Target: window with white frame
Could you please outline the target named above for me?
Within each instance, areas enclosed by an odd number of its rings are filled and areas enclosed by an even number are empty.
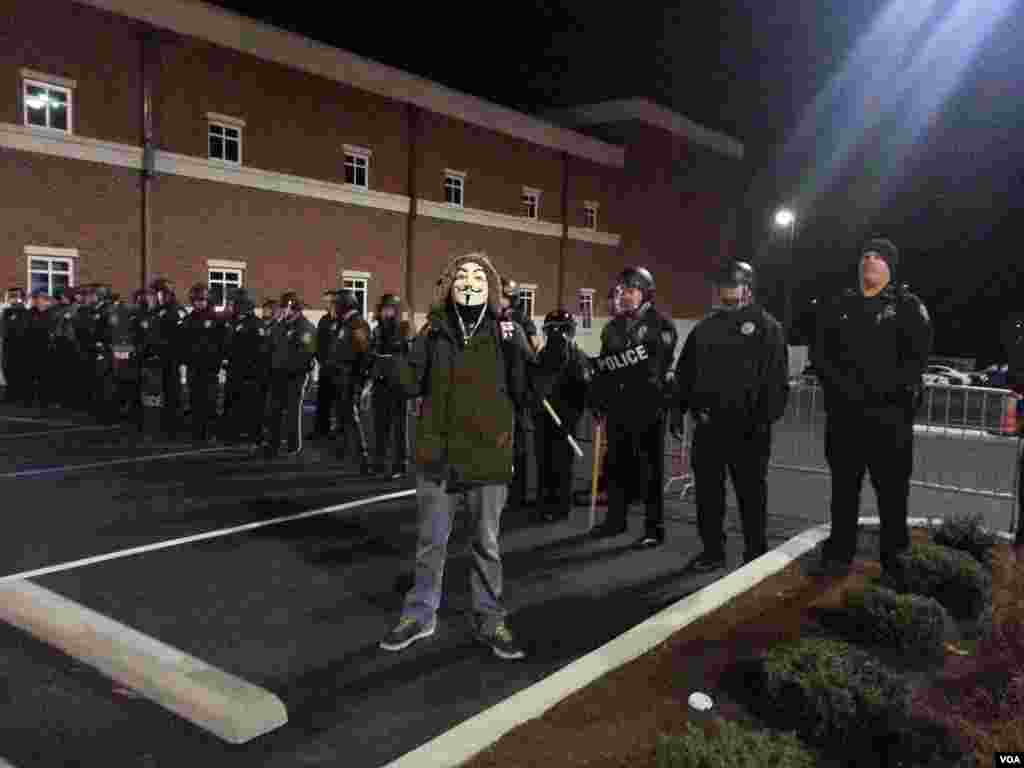
[[[581,330],[589,330],[592,328],[594,303],[593,305],[594,289],[580,289],[578,292],[578,309],[580,321],[579,326]]]
[[[364,272],[344,271],[342,277],[342,288],[353,292],[358,302],[360,314],[365,318],[367,317],[367,305],[369,274]]]
[[[524,216],[529,219],[539,219],[539,214],[540,190],[524,187],[521,198]]]
[[[208,113],[209,128],[208,133],[209,158],[240,165],[242,161],[242,133],[245,123],[239,119],[212,113]]]
[[[445,202],[451,205],[460,207],[464,206],[465,173],[456,171],[446,170],[445,175],[444,182]]]
[[[519,296],[521,311],[525,317],[530,318],[534,317],[536,285],[521,285],[519,291]]]
[[[38,290],[44,291],[52,297],[57,289],[65,289],[75,284],[74,279],[75,258],[77,257],[77,250],[60,248],[45,248],[29,246],[25,249],[28,262],[28,282],[29,292]]]
[[[46,128],[71,133],[72,129],[73,89],[66,84],[60,84],[42,75],[33,77],[23,76],[23,93],[24,125],[33,127]],[[63,83],[68,82],[58,79]]]
[[[370,150],[364,148],[345,145],[344,149],[345,157],[344,165],[345,183],[354,186],[364,189],[368,189],[369,183],[369,165],[371,154]]]
[[[597,229],[597,223],[598,203],[589,201],[584,203],[583,211],[584,217],[584,227],[588,229],[595,230]]]
[[[208,280],[209,302],[212,307],[221,308],[226,306],[227,299],[232,295],[234,291],[243,286],[244,280],[244,267],[239,265],[218,264],[212,261],[208,271]]]

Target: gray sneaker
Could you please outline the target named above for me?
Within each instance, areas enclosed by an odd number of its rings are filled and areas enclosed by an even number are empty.
[[[490,646],[494,654],[501,659],[510,660],[522,659],[527,654],[516,643],[512,634],[505,623],[501,622],[495,626],[493,630],[485,631],[478,628],[477,633],[478,639],[486,645]]]
[[[386,637],[380,644],[380,648],[390,651],[398,651],[403,650],[419,640],[434,635],[436,628],[436,619],[427,626],[410,617],[403,617],[398,624]]]

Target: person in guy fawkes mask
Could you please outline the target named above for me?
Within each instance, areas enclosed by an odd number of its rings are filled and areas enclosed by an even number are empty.
[[[697,324],[688,335],[676,366],[676,407],[672,414],[672,433],[681,439],[685,411],[691,412],[697,424],[691,447],[692,466],[695,476],[698,525],[704,551],[689,564],[693,570],[704,572],[726,567],[724,522],[725,510],[725,475],[728,470],[738,498],[745,542],[744,563],[748,563],[767,552],[766,518],[767,514],[766,480],[771,444],[771,425],[783,415],[788,398],[788,349],[781,325],[754,301],[754,269],[744,261],[731,261],[710,276],[717,291],[720,309]]]
[[[411,329],[408,322],[400,319],[401,299],[395,294],[388,293],[381,296],[376,313],[379,320],[372,333],[370,347],[374,360],[370,378],[372,382],[372,403],[375,438],[374,445],[376,472],[388,473],[391,479],[400,479],[406,474],[407,450],[407,432],[406,428],[408,401],[400,388],[394,386],[392,379],[387,374],[386,367],[394,365],[397,358],[406,356],[411,338]],[[387,461],[390,453],[391,457],[390,473]]]
[[[422,397],[416,431],[418,533],[414,585],[407,594],[400,622],[381,644],[384,649],[398,651],[435,632],[450,534],[460,498],[465,502],[470,519],[471,585],[475,634],[501,659],[519,659],[525,655],[507,628],[499,541],[500,523],[507,483],[512,479],[515,410],[530,405],[532,372],[519,345],[503,337],[499,319],[500,278],[485,253],[473,252],[454,257],[446,266],[425,326],[413,341],[409,355],[398,359],[393,375],[407,397]]]
[[[599,538],[621,535],[628,531],[627,512],[634,477],[642,476],[647,478],[645,532],[633,545],[639,548],[659,546],[664,542],[664,478],[665,416],[670,400],[668,377],[678,337],[675,325],[654,308],[655,283],[652,274],[644,267],[627,267],[619,276],[622,311],[603,329],[601,352],[596,361],[591,403],[595,418],[606,426],[608,449],[608,506],[605,522],[593,532]]]
[[[234,314],[225,352],[227,374],[225,388],[225,401],[224,428],[220,433],[226,442],[247,444],[255,450],[263,440],[263,429],[266,407],[266,391],[269,372],[267,368],[269,337],[264,321],[255,315],[255,303],[246,289],[240,288],[233,293]]]

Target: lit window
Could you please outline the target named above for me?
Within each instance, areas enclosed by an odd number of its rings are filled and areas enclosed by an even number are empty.
[[[458,172],[446,171],[444,183],[445,200],[448,204],[460,207],[464,206],[464,197],[465,175]]]
[[[73,285],[73,260],[67,257],[49,256],[34,253],[29,256],[29,292],[38,291],[43,291],[52,297],[57,289],[64,289]]]
[[[243,271],[239,270],[217,269],[211,269],[208,273],[209,302],[211,306],[218,308],[224,308],[228,297],[237,289],[243,286]]]
[[[526,318],[532,318],[534,314],[536,286],[521,286],[519,292],[519,298],[521,310],[523,314]]]
[[[212,122],[209,125],[209,158],[235,164],[241,164],[241,146],[242,142],[241,127]]]
[[[592,328],[593,314],[593,303],[594,289],[580,289],[578,292],[578,308],[580,320],[580,330],[588,330]]]
[[[24,120],[26,126],[46,128],[72,133],[72,93],[71,89],[35,80],[25,79],[23,83]]]
[[[365,318],[367,314],[368,278],[359,276],[349,275],[343,274],[342,284],[342,288],[352,291],[354,293],[359,304],[359,312]]]
[[[598,207],[597,203],[588,202],[584,204],[583,212],[584,214],[584,227],[588,229],[595,230],[597,229],[597,217]]]
[[[346,146],[344,167],[345,175],[345,183],[351,185],[368,190],[368,181],[370,150]]]
[[[523,215],[529,219],[538,219],[539,215],[539,209],[540,191],[528,188],[524,188],[521,199],[523,208]]]

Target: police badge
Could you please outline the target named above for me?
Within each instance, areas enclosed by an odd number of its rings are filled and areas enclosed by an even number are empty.
[[[204,328],[208,328],[212,327],[212,321],[208,319],[204,321]]]
[[[266,330],[262,327],[258,329],[258,333],[261,337],[266,335]]]
[[[754,323],[750,321],[745,321],[741,326],[740,330],[742,334],[746,336],[749,336],[754,333],[755,327]]]
[[[640,325],[637,330],[636,337],[638,342],[643,342],[647,334],[648,329],[648,325]]]

